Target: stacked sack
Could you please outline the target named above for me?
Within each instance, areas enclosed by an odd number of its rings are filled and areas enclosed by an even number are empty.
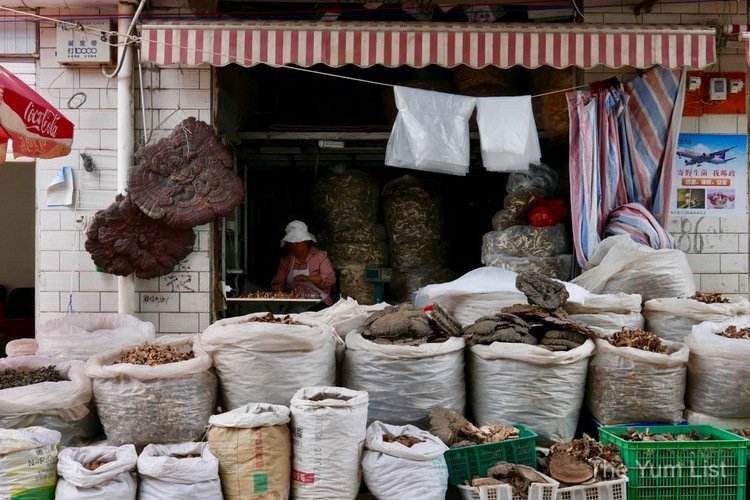
[[[320,178],[312,188],[311,197],[313,209],[323,228],[320,237],[321,246],[327,251],[333,265],[339,272],[339,288],[341,296],[354,298],[362,304],[373,304],[375,300],[374,284],[364,279],[366,267],[388,267],[388,250],[386,242],[385,228],[377,223],[379,188],[376,180],[362,171],[337,169],[330,174]]]
[[[627,294],[623,293],[609,294],[594,294],[579,286],[572,283],[565,283],[569,297],[563,308],[571,321],[594,328],[599,333],[611,333],[626,328],[644,328],[645,320],[641,312],[642,297],[638,294]]]
[[[15,498],[42,499],[55,499],[55,490],[57,479],[56,469],[58,452],[58,447],[61,437],[59,432],[41,427],[29,427],[18,429],[6,429],[0,428],[0,498],[7,499]]]
[[[568,238],[563,221],[567,215],[567,207],[562,200],[550,198],[556,186],[556,173],[544,164],[537,166],[531,166],[529,172],[519,172],[511,174],[507,185],[508,194],[504,200],[504,208],[497,212],[492,220],[493,230],[483,236],[482,253],[481,257],[483,264],[516,271],[533,271],[564,280],[569,278],[572,265],[572,255],[566,253],[568,249]]]
[[[447,258],[446,245],[443,239],[443,217],[441,201],[438,197],[430,192],[426,186],[413,176],[405,175],[387,183],[382,191],[384,218],[389,240],[390,259],[393,270],[390,287],[392,298],[397,301],[409,301],[413,292],[425,285],[433,283],[441,283],[453,279],[453,272],[447,268]]]

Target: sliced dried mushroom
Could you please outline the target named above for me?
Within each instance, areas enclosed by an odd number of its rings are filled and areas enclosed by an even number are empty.
[[[458,337],[462,336],[462,328],[460,323],[448,313],[438,304],[434,303],[431,310],[430,319],[441,329],[447,334],[451,336]]]
[[[688,298],[707,304],[728,303],[731,301],[729,299],[724,297],[719,293],[703,293],[697,291],[694,295]]]
[[[551,477],[563,483],[574,485],[583,483],[590,480],[594,477],[594,468],[582,460],[580,460],[567,453],[560,453],[550,456],[549,467]]]
[[[729,325],[724,331],[720,332],[716,332],[716,336],[717,335],[732,339],[750,339],[750,327],[739,328],[735,325]]]
[[[383,437],[383,441],[387,443],[397,443],[410,448],[415,445],[419,443],[425,442],[426,441],[415,436],[405,435],[395,436],[390,433],[384,433]]]
[[[550,310],[554,310],[562,307],[566,302],[569,297],[568,291],[563,283],[551,279],[539,273],[524,271],[519,273],[516,278],[516,288],[526,295],[530,304],[535,304]]]
[[[630,329],[624,328],[606,339],[610,344],[616,347],[631,347],[645,351],[666,354],[668,350],[659,337],[654,333],[638,329]]]

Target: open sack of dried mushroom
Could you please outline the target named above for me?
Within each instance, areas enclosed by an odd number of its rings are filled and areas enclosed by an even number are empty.
[[[648,300],[644,305],[643,312],[646,319],[646,327],[663,339],[679,342],[684,342],[685,337],[691,333],[692,327],[705,321],[718,322],[724,322],[736,317],[750,315],[750,301],[744,298],[738,299],[728,299],[717,293],[706,293],[696,292],[693,296],[681,298],[665,298]]]
[[[505,487],[509,495],[502,498],[498,493],[497,498],[528,499],[539,499],[554,498],[558,487],[557,481],[525,465],[509,463],[502,461],[487,470],[486,477],[474,478],[467,482],[467,486],[458,486],[463,490],[470,487],[479,489]],[[488,498],[483,496],[480,492],[479,498]]]
[[[132,499],[137,497],[137,483],[135,477],[135,472],[138,455],[135,448],[131,443],[117,447],[111,446],[68,447],[62,449],[58,456],[58,470],[60,477],[56,485],[55,500],[82,500],[99,498],[124,499]]]
[[[626,476],[627,468],[623,463],[619,450],[615,444],[603,444],[584,434],[581,438],[568,442],[554,444],[550,449],[548,455],[540,460],[540,470],[559,482],[561,488],[566,487],[619,479]]]
[[[437,436],[441,441],[451,448],[458,448],[477,445],[495,443],[518,438],[521,431],[513,425],[502,423],[496,423],[488,425],[476,426],[455,410],[448,408],[435,408],[429,414],[429,424],[431,432]]]
[[[429,314],[409,304],[402,304],[371,314],[364,333],[350,332],[346,338],[346,350],[342,372],[344,386],[354,389],[367,391],[369,395],[368,422],[379,420],[395,424],[423,424],[430,410],[436,407],[448,407],[463,413],[466,403],[464,375],[464,340],[460,336],[461,330],[455,320],[437,305]]]
[[[595,419],[605,425],[639,422],[679,422],[683,414],[689,348],[684,344],[662,340],[650,331],[624,329],[607,338],[595,340],[596,351],[589,365],[586,399],[587,408]]]

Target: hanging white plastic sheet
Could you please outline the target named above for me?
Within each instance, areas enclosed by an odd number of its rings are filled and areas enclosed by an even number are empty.
[[[541,151],[531,103],[531,96],[497,97],[486,97],[477,99],[477,120],[479,131],[481,152],[483,164],[486,170],[498,172],[523,171],[528,170],[530,164],[539,165],[541,158]]]
[[[469,119],[476,104],[476,98],[405,87],[395,86],[394,91],[396,103],[399,112],[394,124],[386,149],[385,164],[391,166],[456,175],[466,175],[469,169],[470,157]]]

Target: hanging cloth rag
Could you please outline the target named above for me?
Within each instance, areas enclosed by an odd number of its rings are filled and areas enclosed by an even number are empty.
[[[391,166],[456,175],[466,175],[469,169],[470,157],[469,119],[476,105],[476,98],[411,88],[396,86],[394,89],[396,104],[399,111],[386,148],[385,164]]]
[[[498,172],[525,171],[529,169],[530,164],[539,165],[541,158],[541,151],[531,101],[531,96],[518,96],[516,97],[486,97],[477,99],[477,120],[479,131],[481,152],[484,168],[489,171]]]
[[[658,222],[652,214],[640,203],[634,202],[620,206],[610,213],[605,229],[605,236],[611,236],[623,234],[628,235],[635,242],[657,249],[674,248],[674,239]]]

